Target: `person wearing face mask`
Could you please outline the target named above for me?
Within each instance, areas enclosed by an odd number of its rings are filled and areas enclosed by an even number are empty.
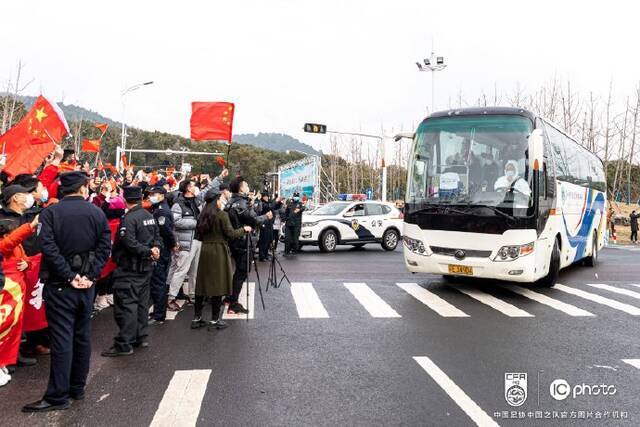
[[[530,188],[526,180],[518,175],[518,171],[517,162],[514,160],[509,160],[505,165],[504,176],[499,177],[494,184],[494,190],[502,192],[510,192],[514,190],[525,196],[529,196],[531,192]]]
[[[228,213],[233,228],[237,229],[245,226],[249,226],[255,229],[262,226],[265,222],[274,218],[271,210],[264,215],[258,216],[250,204],[249,197],[250,189],[248,184],[240,175],[230,182],[229,186],[232,195],[225,208]],[[235,271],[233,277],[232,293],[229,299],[229,312],[247,314],[248,310],[239,303],[238,298],[243,284],[248,276],[248,267],[250,253],[247,250],[247,241],[244,237],[229,241],[229,245],[232,256],[235,262]]]
[[[186,277],[188,276],[188,288],[186,294],[190,296],[194,295],[199,256],[201,245],[199,241],[194,238],[197,222],[200,212],[197,196],[200,192],[192,179],[186,179],[180,183],[179,189],[180,193],[171,208],[175,227],[175,236],[180,249],[174,252],[168,275],[169,287],[169,293],[167,307],[169,311],[179,311],[183,309],[177,304],[176,299]]]
[[[32,193],[33,188],[29,188],[13,183],[2,189],[3,208],[0,211],[0,222],[7,232],[14,230],[34,220],[36,215],[32,217],[29,222],[26,212],[34,206],[35,199]],[[5,266],[5,272],[8,276],[12,273],[18,276],[14,279],[19,283],[25,292],[27,287],[26,270],[30,267],[29,258],[24,248],[25,241],[33,234],[29,233],[22,238],[20,247],[22,255],[20,260],[14,260],[11,264],[15,266],[12,270]],[[17,363],[18,366],[32,366],[37,363],[36,359],[23,356],[22,351],[18,354]],[[28,302],[30,298],[25,298],[22,300]],[[5,255],[5,263],[8,262]]]
[[[160,256],[155,265],[153,271],[150,284],[151,299],[153,304],[153,312],[150,317],[149,324],[162,324],[166,318],[167,302],[167,279],[171,258],[172,252],[178,252],[179,248],[174,233],[174,225],[172,212],[165,200],[166,190],[161,186],[155,186],[149,189],[149,200],[152,205],[152,214],[159,228],[160,235],[163,242],[163,246],[160,251]]]
[[[26,355],[49,355],[49,343],[45,310],[45,306],[42,299],[42,293],[43,283],[40,279],[41,253],[37,235],[33,234],[22,243],[28,259],[29,267],[26,271],[26,290],[29,297],[24,308],[24,318],[23,329],[27,339],[22,346],[22,353]],[[48,205],[49,198],[47,189],[34,175],[22,174],[14,178],[13,183],[21,185],[31,191],[36,203],[22,214],[22,223],[31,222],[41,213],[42,209]]]
[[[305,210],[305,206],[301,202],[300,196],[298,192],[295,192],[290,202],[287,206],[285,213],[285,250],[284,255],[288,256],[288,255],[297,253],[299,249],[299,245],[298,241],[301,230],[302,218],[302,214]]]

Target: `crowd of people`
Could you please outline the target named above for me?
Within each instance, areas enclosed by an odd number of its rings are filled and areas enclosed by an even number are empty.
[[[1,263],[0,292],[0,387],[9,383],[15,370],[38,363],[38,357],[50,356],[50,374],[47,388],[42,398],[23,407],[24,412],[41,412],[68,408],[71,400],[83,399],[91,355],[91,318],[98,312],[112,305],[117,332],[110,347],[100,353],[105,357],[122,357],[149,346],[149,328],[163,324],[168,311],[182,311],[186,304],[195,306],[190,328],[216,330],[228,327],[222,316],[225,309],[230,313],[249,313],[238,298],[254,261],[268,261],[275,255],[282,227],[285,231],[285,255],[297,253],[304,204],[297,192],[288,201],[268,191],[251,192],[248,183],[239,175],[232,178],[224,167],[218,176],[198,175],[178,175],[170,168],[159,171],[94,167],[80,164],[74,152],[57,147],[36,174],[24,174],[11,177],[1,173],[0,244]],[[203,313],[207,302],[212,306],[210,316]]]

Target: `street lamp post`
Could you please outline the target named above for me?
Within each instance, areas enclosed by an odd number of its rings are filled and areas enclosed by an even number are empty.
[[[124,150],[126,149],[126,137],[125,112],[125,96],[129,93],[138,89],[141,87],[153,84],[153,81],[146,81],[148,82],[139,83],[129,87],[125,89],[121,92],[122,116],[122,121],[121,144],[121,149]],[[119,159],[116,159],[116,161],[119,165]]]
[[[424,65],[419,62],[415,62],[419,70],[420,71],[431,72],[432,86],[432,92],[431,113],[435,112],[435,71],[441,71],[447,66],[444,62],[444,57],[440,56],[436,56],[432,50],[430,57],[423,60]]]

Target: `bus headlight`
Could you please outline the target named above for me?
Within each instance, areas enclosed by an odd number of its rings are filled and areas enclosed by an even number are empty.
[[[411,237],[404,236],[403,239],[404,244],[410,251],[419,255],[427,256],[429,255],[427,252],[426,247],[422,241],[420,240],[409,238]]]
[[[504,246],[499,249],[493,261],[512,261],[518,258],[528,255],[534,251],[534,242],[523,245]]]

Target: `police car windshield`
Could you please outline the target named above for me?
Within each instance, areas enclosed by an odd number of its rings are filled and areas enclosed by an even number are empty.
[[[336,215],[343,211],[350,203],[338,202],[333,202],[325,205],[312,212],[313,215]]]

